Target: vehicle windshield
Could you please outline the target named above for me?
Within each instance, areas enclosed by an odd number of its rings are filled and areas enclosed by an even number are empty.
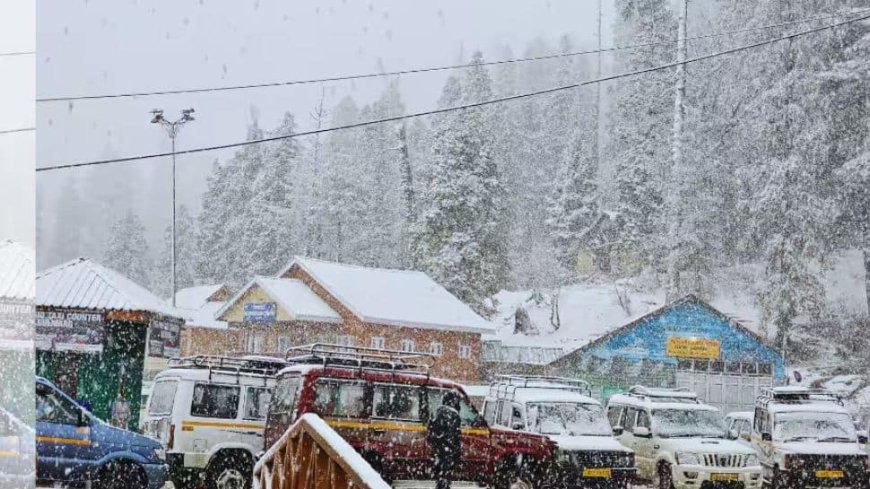
[[[849,415],[844,413],[810,412],[785,412],[776,414],[774,419],[773,438],[779,441],[799,441],[803,440],[833,442],[857,442],[857,435],[853,423]]]
[[[653,431],[660,437],[692,437],[725,438],[726,428],[724,419],[719,411],[706,410],[657,409],[652,411],[653,423]]]
[[[612,431],[601,406],[595,404],[568,402],[560,402],[556,403],[530,403],[528,406],[529,430],[547,435],[579,435],[610,436]]]
[[[151,394],[150,404],[148,410],[148,415],[164,415],[171,414],[174,403],[178,382],[173,380],[171,381],[161,381],[156,383]]]

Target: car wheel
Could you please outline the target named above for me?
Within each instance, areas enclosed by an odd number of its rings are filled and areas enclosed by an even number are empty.
[[[147,480],[142,468],[132,463],[124,462],[110,462],[99,469],[93,483],[94,489],[127,489],[145,487],[147,486]]]
[[[663,463],[659,465],[657,477],[658,475],[658,489],[673,489],[673,477],[671,468],[670,464]]]
[[[250,458],[247,454],[224,456],[210,464],[206,472],[206,484],[208,489],[250,489],[252,481],[253,468],[253,464]]]

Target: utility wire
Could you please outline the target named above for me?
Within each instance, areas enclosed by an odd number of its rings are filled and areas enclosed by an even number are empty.
[[[33,51],[21,51],[17,52],[0,52],[0,57],[9,57],[18,56],[33,55],[36,53]]]
[[[478,64],[458,64],[434,67],[329,77],[325,78],[282,81],[230,86],[135,92],[97,95],[42,97],[35,100],[40,103],[141,97],[150,96],[216,92],[321,83],[391,76],[415,74],[468,68],[474,66],[489,66],[547,60],[591,54],[628,50],[665,45],[676,43],[676,39],[591,50],[486,62]],[[686,38],[686,41],[701,40],[781,27],[822,20],[828,20],[845,15],[870,12],[869,8],[825,16],[801,19],[775,24],[747,28]]]
[[[470,104],[455,106],[333,127],[219,145],[175,151],[175,155],[189,154],[240,147],[313,135],[336,131],[365,127],[378,124],[475,108],[510,101],[518,100],[563,91],[594,84],[673,68],[681,64],[690,64],[771,44],[838,27],[860,21],[870,19],[870,15],[861,17],[802,31],[779,37],[687,59],[683,62],[675,62],[635,71],[617,74],[577,83],[478,102]],[[117,163],[172,156],[172,152],[157,153],[103,160],[48,166],[37,168],[37,172]]]
[[[0,130],[0,135],[10,134],[15,133],[20,133],[24,132],[35,131],[36,127],[28,127],[26,128],[22,128],[10,129]]]

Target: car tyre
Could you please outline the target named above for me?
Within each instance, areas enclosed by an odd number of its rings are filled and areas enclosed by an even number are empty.
[[[224,455],[210,463],[206,471],[206,487],[209,489],[250,489],[252,484],[253,462],[248,454],[240,453],[234,453],[232,454]]]
[[[129,489],[134,488],[147,487],[147,479],[141,467],[129,462],[110,462],[99,469],[93,482],[94,489]]]
[[[672,472],[671,465],[667,463],[663,463],[659,465],[657,473],[658,484],[657,485],[658,489],[673,489],[673,476]]]

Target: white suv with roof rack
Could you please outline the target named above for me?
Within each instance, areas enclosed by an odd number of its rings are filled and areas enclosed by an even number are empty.
[[[606,484],[610,488],[626,488],[635,478],[636,469],[632,450],[621,445],[614,437],[601,404],[591,397],[590,385],[582,380],[553,377],[519,376],[501,376],[491,385],[483,406],[484,419],[492,426],[498,426],[514,430],[523,430],[547,436],[557,444],[556,460],[557,478],[560,487],[574,487]]]
[[[758,489],[761,484],[761,469],[758,458],[752,449],[727,438],[724,417],[716,407],[701,403],[696,394],[683,389],[653,389],[635,385],[627,394],[618,394],[611,397],[607,407],[607,414],[615,435],[622,444],[634,450],[639,478],[653,481],[660,489],[705,489],[717,487],[740,489]]]
[[[204,479],[207,489],[246,488],[251,485],[253,467],[257,457],[263,450],[263,433],[271,394],[275,384],[275,374],[286,365],[285,361],[267,357],[237,357],[198,356],[171,360],[167,369],[157,374],[142,425],[144,433],[160,440],[167,449],[167,461],[170,467],[170,476],[177,488],[195,486]]]
[[[795,386],[786,386],[763,391],[756,401],[751,440],[761,460],[765,486],[772,488],[813,486],[867,488],[868,484],[868,456],[863,447],[867,440],[857,434],[851,416],[838,395],[829,391]]]

